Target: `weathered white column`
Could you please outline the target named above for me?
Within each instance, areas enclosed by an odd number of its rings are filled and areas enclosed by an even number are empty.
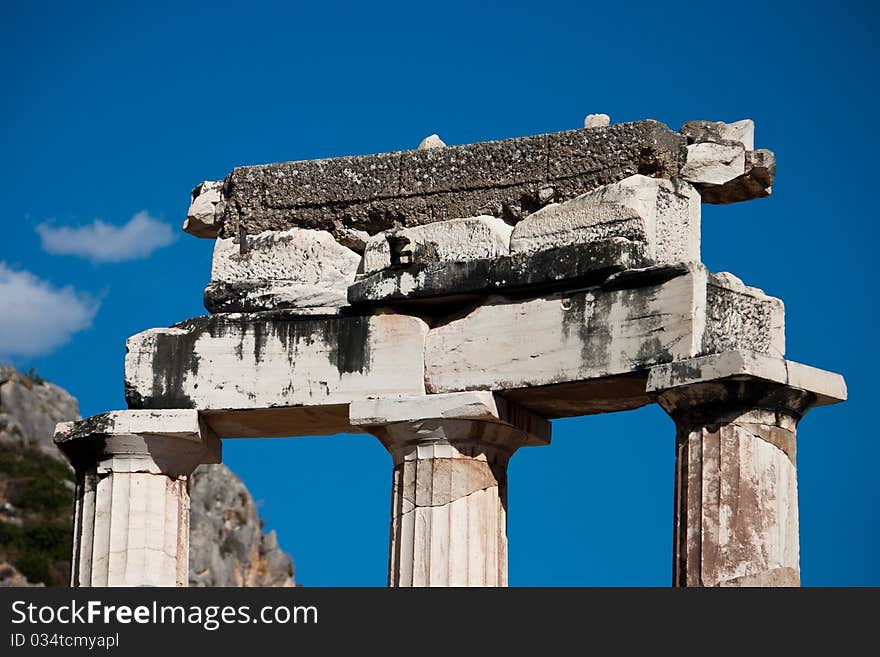
[[[350,407],[351,423],[379,437],[394,459],[389,568],[389,586],[507,586],[507,465],[516,448],[550,443],[550,423],[487,392],[470,392],[353,402]]]
[[[205,426],[201,429],[197,412],[188,410],[119,411],[102,414],[81,421],[60,423],[56,428],[55,441],[76,470],[77,478],[71,582],[71,586],[188,586],[189,516],[188,476],[199,463],[220,463],[220,442]]]
[[[653,368],[649,377],[648,390],[676,422],[676,454],[673,586],[800,586],[796,454],[796,430],[799,421],[811,407],[845,400],[847,391],[841,376],[795,363],[748,352],[730,352]]]

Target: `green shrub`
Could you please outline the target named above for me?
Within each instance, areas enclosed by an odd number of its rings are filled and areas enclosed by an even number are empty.
[[[26,372],[25,376],[29,379],[36,385],[42,385],[47,382],[37,373],[36,369],[32,367]]]
[[[0,447],[0,484],[5,490],[9,501],[15,508],[15,516],[22,525],[0,519],[0,560],[6,560],[14,566],[31,582],[49,585],[66,585],[72,542],[71,514],[74,494],[66,482],[73,479],[73,474],[64,463],[32,448]]]
[[[14,564],[19,571],[32,583],[51,583],[51,577],[49,560],[45,555],[34,553],[26,553],[19,556],[16,560]]]
[[[44,477],[38,478],[34,477],[22,482],[10,499],[11,503],[22,510],[47,512],[60,511],[69,511],[72,504],[72,492],[65,487],[61,482]]]

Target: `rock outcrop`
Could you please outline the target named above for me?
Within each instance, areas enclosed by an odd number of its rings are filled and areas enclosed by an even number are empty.
[[[225,465],[201,465],[192,475],[190,484],[191,506],[190,586],[263,587],[293,586],[293,565],[289,556],[280,549],[275,532],[263,533],[256,506],[246,487]]]
[[[70,565],[74,487],[74,475],[52,443],[55,422],[78,418],[78,402],[64,390],[43,380],[33,372],[27,375],[0,364],[0,586],[63,585],[67,583]]]
[[[56,423],[79,419],[78,401],[69,393],[32,372],[24,374],[9,366],[0,365],[0,586],[67,585],[69,573],[74,479],[73,473],[52,441]],[[193,475],[190,483],[192,514],[190,556],[190,586],[293,586],[293,566],[290,557],[280,549],[275,532],[264,534],[254,501],[244,484],[224,465],[202,465]]]
[[[32,447],[52,456],[61,457],[52,441],[55,425],[59,422],[79,418],[78,401],[62,388],[43,380],[32,371],[29,375],[18,373],[14,368],[0,364],[0,444],[22,447]]]

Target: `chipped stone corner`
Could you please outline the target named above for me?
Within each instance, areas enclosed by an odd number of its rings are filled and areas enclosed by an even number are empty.
[[[698,187],[704,203],[724,204],[762,198],[770,195],[775,175],[776,162],[773,152],[766,149],[755,149],[754,123],[750,118],[731,123],[704,121],[688,121],[679,131],[687,138],[687,157],[681,172],[682,177]]]
[[[183,227],[184,232],[203,238],[214,238],[218,236],[222,228],[222,219],[225,208],[224,181],[204,181],[194,188],[191,195],[191,203]]]

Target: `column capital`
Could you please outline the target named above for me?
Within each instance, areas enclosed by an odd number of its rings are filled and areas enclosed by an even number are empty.
[[[549,421],[491,392],[485,390],[414,396],[392,396],[353,401],[349,408],[350,423],[378,437],[395,457],[400,451],[413,452],[412,448],[421,447],[427,458],[440,456],[427,448],[432,445],[477,443],[490,446],[511,453],[520,447],[550,444],[551,426]]]
[[[77,421],[58,423],[53,441],[79,473],[97,467],[98,471],[161,474],[174,478],[188,475],[201,463],[221,463],[221,441],[200,419],[197,410],[126,410],[108,412]]]
[[[747,351],[732,351],[655,366],[650,370],[646,390],[648,396],[656,400],[674,419],[721,420],[727,415],[740,413],[744,410],[783,413],[799,420],[811,407],[839,403],[847,398],[846,383],[841,375],[783,359]]]

